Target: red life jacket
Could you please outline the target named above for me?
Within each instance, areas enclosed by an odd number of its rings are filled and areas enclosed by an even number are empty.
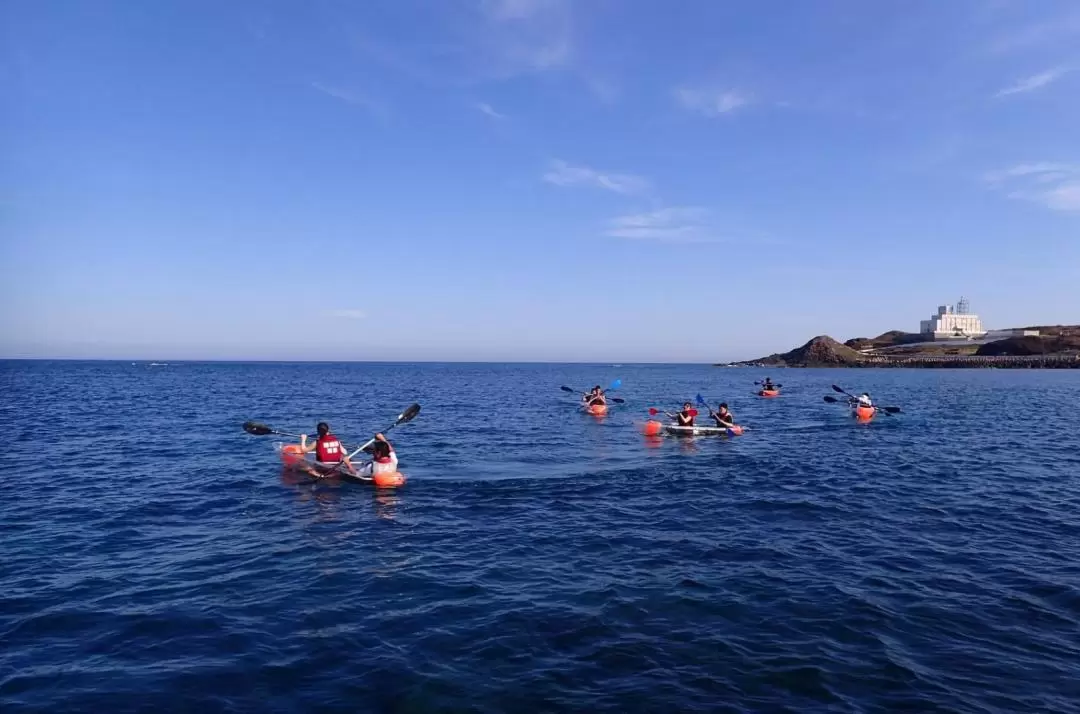
[[[316,444],[316,461],[324,463],[337,463],[342,461],[344,456],[344,450],[342,445],[335,435],[329,433],[318,438]]]

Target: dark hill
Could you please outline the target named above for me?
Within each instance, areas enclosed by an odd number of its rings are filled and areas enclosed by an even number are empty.
[[[1080,350],[1080,334],[1072,335],[1058,333],[1056,336],[1044,337],[1029,336],[1009,338],[988,343],[980,347],[976,353],[977,356],[1021,356],[1051,354],[1075,350]]]
[[[834,366],[847,366],[864,361],[865,357],[858,352],[828,336],[821,335],[812,339],[802,346],[786,353],[771,355],[751,363],[795,367]]]

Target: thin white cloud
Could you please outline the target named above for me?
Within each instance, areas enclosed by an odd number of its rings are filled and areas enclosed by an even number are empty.
[[[678,103],[686,109],[710,117],[716,117],[731,113],[744,107],[752,102],[752,97],[736,89],[730,89],[718,90],[681,87],[674,90],[674,96]]]
[[[570,0],[481,0],[479,7],[486,29],[483,42],[488,60],[495,64],[489,69],[498,75],[513,75],[524,71],[541,72],[565,68],[571,63],[574,54],[573,37],[573,15]]]
[[[1070,69],[1065,67],[1058,67],[1022,79],[1007,87],[1002,89],[994,95],[998,98],[1034,91],[1052,84],[1070,71]]]
[[[477,110],[491,118],[500,121],[507,119],[507,116],[497,111],[489,104],[483,102],[479,102],[475,106]]]
[[[328,312],[331,317],[344,319],[359,320],[364,319],[368,316],[365,311],[357,309],[335,309]]]
[[[608,227],[604,232],[605,236],[633,240],[694,243],[719,242],[706,223],[709,212],[699,207],[669,207],[649,212],[621,216],[611,220]]]
[[[1040,162],[1019,165],[1005,169],[988,173],[983,178],[985,182],[994,188],[1004,190],[1009,198],[1019,199],[1039,203],[1052,210],[1067,212],[1080,212],[1080,165],[1059,163]]]
[[[553,160],[550,168],[543,176],[544,181],[563,187],[584,186],[599,188],[622,194],[640,194],[648,191],[650,184],[645,178],[631,174],[609,173],[598,171],[589,167],[581,166],[573,166],[562,160]]]
[[[315,81],[309,83],[312,88],[326,95],[334,98],[353,106],[363,108],[377,118],[384,121],[389,118],[389,110],[385,104],[368,96],[352,90],[319,82]]]

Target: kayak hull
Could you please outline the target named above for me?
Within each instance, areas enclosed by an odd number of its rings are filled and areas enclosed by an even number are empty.
[[[860,406],[853,409],[852,412],[853,416],[859,421],[870,421],[874,416],[876,412],[876,408],[870,407],[864,407]]]
[[[652,420],[647,422],[643,430],[645,436],[656,436],[662,433],[678,436],[704,436],[708,435],[721,436],[735,436],[742,435],[743,427],[736,425],[730,428],[711,426],[680,426],[672,424],[667,424]]]
[[[780,393],[779,390],[759,390],[758,395],[759,396],[767,398],[771,398],[779,396]]]
[[[309,458],[310,454],[304,454],[298,444],[292,444],[274,443],[284,468],[308,473],[312,470],[324,476],[350,481],[374,485],[381,488],[392,488],[404,485],[406,481],[405,475],[399,472],[383,473],[368,476],[352,474],[347,471],[339,469],[336,465],[320,463]]]
[[[608,412],[608,406],[605,404],[595,404],[583,407],[585,412],[594,416],[605,416]]]

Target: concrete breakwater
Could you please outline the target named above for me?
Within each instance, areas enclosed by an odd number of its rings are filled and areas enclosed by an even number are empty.
[[[983,356],[949,355],[890,357],[884,356],[868,356],[861,361],[843,365],[849,367],[878,367],[927,368],[966,368],[1057,369],[1080,368],[1080,354],[1056,354],[1050,355],[1000,356]]]

